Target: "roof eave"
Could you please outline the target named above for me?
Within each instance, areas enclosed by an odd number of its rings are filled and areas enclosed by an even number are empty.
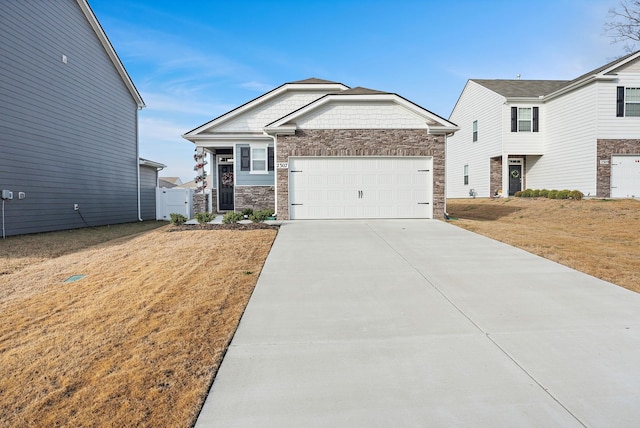
[[[143,158],[139,158],[139,165],[143,166],[147,166],[161,170],[167,167],[167,165],[157,162],[149,160]]]
[[[263,128],[264,132],[268,135],[272,136],[279,135],[295,135],[296,129],[297,131],[297,127],[294,123],[294,125],[284,125],[271,127],[267,127]]]
[[[428,126],[428,133],[432,135],[451,135],[458,131],[460,128],[457,126]]]
[[[585,78],[566,86],[556,91],[544,96],[544,101],[547,101],[557,97],[593,82],[598,81],[610,81],[615,80],[619,77],[616,75],[595,74],[585,77]]]
[[[124,83],[137,105],[139,109],[146,107],[145,103],[112,45],[94,13],[86,0],[76,0],[79,6],[95,33]]]

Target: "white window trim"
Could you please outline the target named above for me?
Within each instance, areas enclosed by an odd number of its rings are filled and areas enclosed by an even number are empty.
[[[517,125],[518,131],[516,132],[533,132],[533,107],[518,107],[517,114]],[[520,114],[521,110],[523,110],[526,109],[530,111],[530,119],[526,120],[520,118]],[[526,121],[529,122],[529,130],[521,130],[520,126],[521,120],[522,122]]]
[[[269,173],[268,168],[268,143],[251,143],[250,146],[250,169],[249,173],[252,174],[265,174],[265,175]],[[264,170],[260,169],[254,169],[254,160],[263,160],[261,159],[256,159],[255,154],[255,150],[260,150],[260,149],[264,150]]]
[[[640,89],[640,87],[634,86],[636,87],[625,87],[624,91],[624,116],[627,117],[637,117],[640,115],[628,115],[627,113],[628,109],[627,108],[629,104],[640,104],[640,101],[629,101],[629,95],[628,91],[631,90],[636,90]]]

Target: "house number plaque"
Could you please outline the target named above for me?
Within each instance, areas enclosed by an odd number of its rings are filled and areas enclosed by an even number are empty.
[[[277,168],[278,169],[288,169],[288,162],[279,162],[276,164]]]

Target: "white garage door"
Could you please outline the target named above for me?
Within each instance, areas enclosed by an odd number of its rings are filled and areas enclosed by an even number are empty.
[[[432,202],[433,162],[431,157],[302,157],[289,159],[289,175],[290,219],[346,219],[369,218],[432,218]]]
[[[611,179],[611,197],[617,198],[640,197],[640,156],[612,156]]]

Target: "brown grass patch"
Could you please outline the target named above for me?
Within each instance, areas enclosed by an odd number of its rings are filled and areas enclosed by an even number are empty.
[[[447,199],[447,211],[455,219],[452,224],[509,244],[637,292],[640,291],[640,200],[606,200],[590,199],[582,201],[520,198],[506,199]]]
[[[1,270],[11,272],[0,276],[0,418],[4,426],[145,426],[189,427],[193,425],[224,353],[240,319],[277,232],[272,229],[246,230],[197,230],[169,233],[171,225],[159,229],[76,251],[63,251],[61,256],[37,257],[26,263],[15,263],[3,256]],[[86,275],[83,279],[68,283],[63,282],[74,274]]]

